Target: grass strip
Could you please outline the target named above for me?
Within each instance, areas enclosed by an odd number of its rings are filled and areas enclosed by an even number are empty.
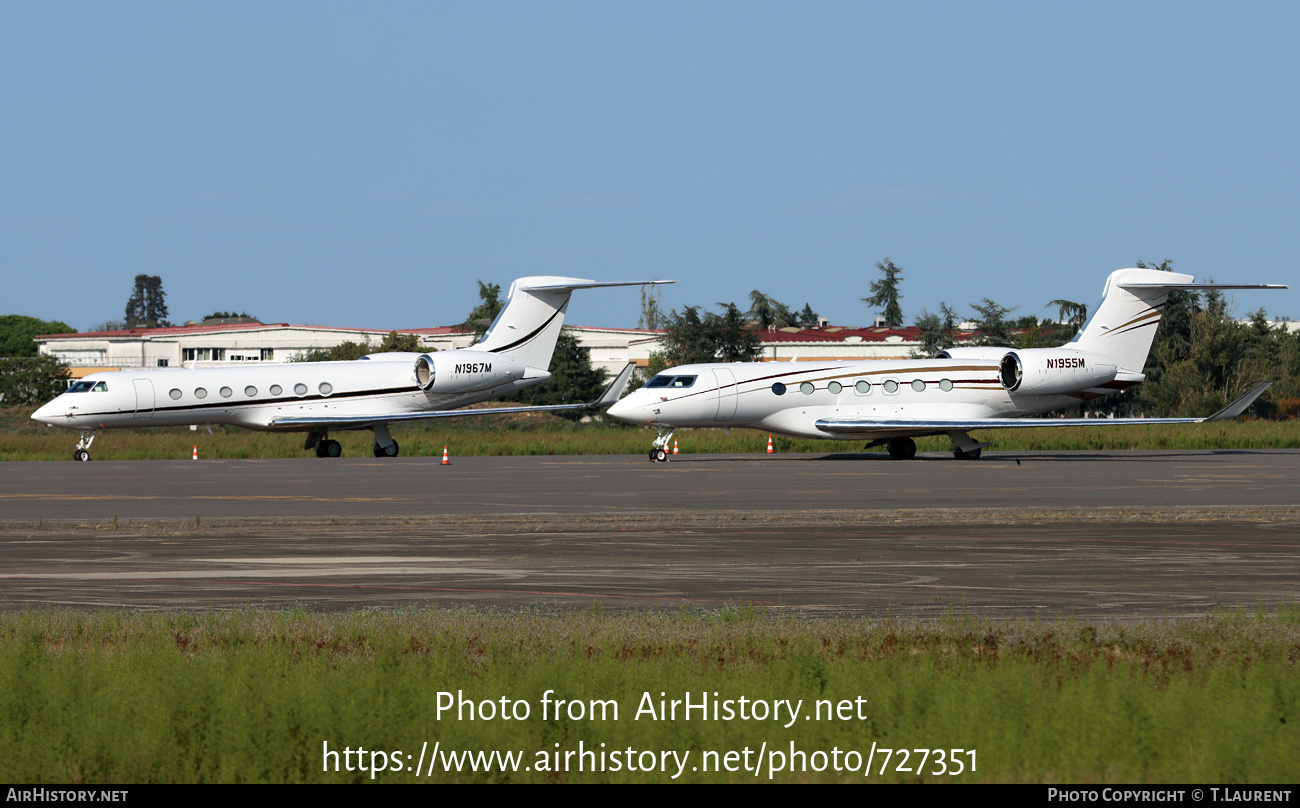
[[[605,422],[574,423],[543,412],[510,416],[489,416],[396,426],[392,430],[404,456],[440,457],[445,444],[454,456],[646,454],[656,433],[652,430]],[[1203,450],[1300,448],[1300,421],[1249,420],[1186,425],[1012,429],[977,432],[980,439],[992,442],[991,451]],[[307,456],[301,434],[253,432],[233,427],[214,427],[214,434],[175,427],[115,430],[100,433],[93,448],[96,460],[189,459],[196,444],[201,458],[286,458]],[[30,420],[30,409],[12,408],[0,411],[0,460],[68,460],[76,441],[75,433],[42,426]],[[676,433],[680,449],[689,454],[727,454],[764,453],[768,434],[754,430],[686,429]],[[774,435],[775,450],[780,453],[860,452],[865,441],[837,441],[793,438]],[[373,439],[369,431],[332,433],[349,457],[371,457]],[[918,439],[919,452],[949,452],[952,446],[946,436]]]
[[[792,620],[747,607],[608,615],[595,603],[589,611],[358,611],[336,614],[252,610],[211,614],[50,611],[0,615],[0,779],[15,783],[228,782],[358,782],[372,779],[368,771],[325,771],[324,748],[383,750],[389,766],[372,778],[383,782],[666,782],[676,770],[577,771],[577,758],[552,771],[551,755],[579,750],[691,753],[677,781],[898,781],[1081,783],[1290,783],[1300,742],[1300,609],[1231,611],[1189,621],[1083,622],[985,622],[955,612],[943,620]],[[803,700],[800,718],[716,720],[652,717],[644,710],[689,694],[695,699]],[[437,743],[440,751],[515,751],[523,755],[517,770],[436,767],[414,774],[415,757]],[[942,775],[933,754],[918,773],[919,752],[884,763],[881,749],[976,749],[976,770]],[[531,714],[524,720],[472,719],[438,707],[457,692],[476,703],[524,703]],[[711,750],[720,766],[725,754],[763,750],[755,771],[693,771]],[[807,754],[804,765],[773,772],[775,751]],[[831,751],[859,753],[858,771],[833,770]],[[584,709],[541,715],[545,694]],[[817,720],[805,720],[819,700],[828,708]],[[860,771],[875,744],[871,776]]]

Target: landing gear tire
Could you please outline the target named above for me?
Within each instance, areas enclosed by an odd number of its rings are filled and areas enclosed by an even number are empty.
[[[336,441],[331,439],[322,441],[316,446],[316,452],[318,457],[327,458],[336,458],[341,456],[342,452],[342,446]]]
[[[373,450],[374,456],[378,458],[387,457],[396,457],[399,453],[399,446],[396,441],[393,441],[390,446],[384,447],[377,444],[373,445]]]
[[[887,449],[892,459],[897,460],[908,460],[913,458],[916,453],[916,445],[913,439],[907,438],[897,438],[888,440]]]
[[[83,449],[79,449],[74,451],[73,457],[74,461],[87,462],[91,460],[89,452]]]
[[[658,462],[667,462],[668,458],[667,452],[663,449],[656,449],[652,455],[653,459]]]
[[[959,460],[975,460],[979,459],[982,453],[982,449],[978,448],[968,451],[964,451],[960,449],[954,448],[953,453],[954,457]]]

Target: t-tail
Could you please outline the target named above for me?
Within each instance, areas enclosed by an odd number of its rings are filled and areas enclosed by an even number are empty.
[[[549,367],[572,292],[577,289],[673,283],[668,281],[599,282],[575,278],[548,276],[518,278],[511,286],[507,302],[480,342],[473,346],[473,350],[507,355],[521,360],[528,369],[544,374]]]
[[[1283,289],[1283,285],[1265,284],[1247,285],[1235,284],[1195,283],[1194,276],[1144,268],[1130,268],[1115,271],[1106,279],[1102,303],[1072,343],[1077,350],[1113,358],[1120,371],[1141,375],[1170,291],[1176,290],[1247,289]]]

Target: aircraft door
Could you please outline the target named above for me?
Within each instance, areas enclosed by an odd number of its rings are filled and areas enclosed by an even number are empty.
[[[718,406],[715,421],[729,421],[734,417],[736,410],[736,382],[732,371],[728,369],[715,368],[713,372],[718,385]]]
[[[134,420],[149,420],[153,417],[155,403],[153,382],[148,379],[133,379],[136,403],[134,416]]]

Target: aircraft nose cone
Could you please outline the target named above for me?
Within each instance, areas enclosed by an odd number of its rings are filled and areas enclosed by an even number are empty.
[[[31,416],[32,419],[44,424],[52,424],[54,416],[52,402],[44,405],[37,409]]]
[[[615,402],[607,411],[608,415],[624,421],[630,421],[635,420],[631,413],[635,408],[626,397],[625,399]]]

